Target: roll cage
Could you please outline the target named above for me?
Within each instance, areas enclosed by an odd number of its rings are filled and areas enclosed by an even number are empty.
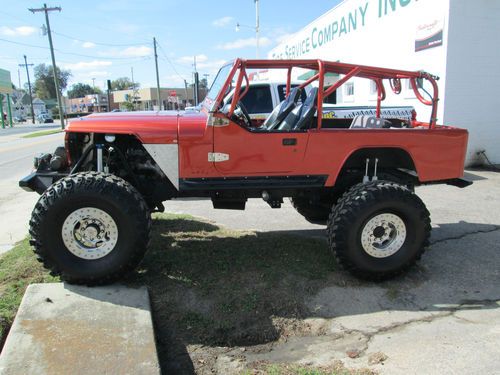
[[[224,84],[218,94],[213,107],[217,112],[224,98],[231,87],[236,75],[234,94],[231,103],[230,108],[226,115],[231,117],[239,100],[245,96],[249,88],[249,80],[246,69],[287,69],[286,95],[290,94],[292,71],[293,67],[307,69],[317,72],[298,87],[302,88],[318,80],[317,113],[322,113],[323,100],[352,78],[356,77],[369,79],[375,82],[377,89],[376,117],[380,117],[382,101],[386,99],[386,92],[383,80],[388,80],[392,91],[396,94],[401,93],[401,80],[408,79],[417,99],[425,105],[432,106],[431,117],[427,127],[431,129],[435,128],[437,119],[436,117],[439,97],[437,81],[440,78],[423,71],[409,71],[343,63],[319,60],[252,60],[236,59]],[[424,98],[417,83],[417,79],[425,79],[432,85],[433,93],[428,93],[430,99]],[[328,72],[344,76],[329,87],[324,88],[325,76]],[[320,129],[322,125],[322,118],[318,115],[316,128]],[[241,93],[242,81],[245,80],[245,88]]]

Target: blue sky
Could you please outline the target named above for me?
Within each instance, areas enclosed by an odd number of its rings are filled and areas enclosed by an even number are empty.
[[[159,66],[161,87],[183,86],[183,78],[191,82],[193,56],[197,56],[199,75],[208,74],[209,83],[223,62],[238,57],[254,58],[256,54],[254,29],[241,26],[239,33],[235,31],[235,23],[251,26],[255,25],[255,6],[253,0],[216,0],[212,1],[192,0],[180,0],[132,1],[126,0],[78,1],[62,0],[54,3],[48,1],[47,6],[62,6],[62,12],[50,12],[50,19],[58,67],[72,70],[73,76],[70,83],[82,82],[91,84],[95,77],[95,85],[104,88],[105,80],[131,75],[131,66],[134,70],[134,80],[140,82],[142,87],[155,86],[152,38],[156,37],[159,43]],[[3,1],[0,10],[0,67],[11,71],[12,81],[18,86],[18,64],[23,62],[23,53],[28,56],[29,64],[50,63],[47,36],[43,36],[40,28],[45,22],[43,13],[32,14],[28,9],[42,6],[42,2],[19,0],[15,1]],[[260,56],[265,57],[269,51],[288,35],[297,31],[339,3],[341,0],[315,0],[310,2],[285,0],[260,0]],[[21,69],[21,84],[26,83],[26,73]],[[11,42],[27,44],[22,46]]]

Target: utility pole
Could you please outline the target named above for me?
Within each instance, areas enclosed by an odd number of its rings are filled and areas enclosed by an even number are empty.
[[[199,103],[199,76],[196,67],[196,56],[194,56],[194,65],[193,63],[194,69],[194,103],[196,107]]]
[[[256,57],[258,60],[259,56],[259,27],[260,29],[259,20],[259,0],[254,0],[255,4],[256,12],[256,24],[255,28],[256,34]]]
[[[61,7],[50,7],[49,9],[45,3],[42,8],[28,8],[33,13],[40,12],[44,12],[46,21],[47,32],[51,54],[52,63],[56,93],[58,103],[59,111],[59,115],[61,123],[61,128],[63,129],[65,128],[64,117],[64,109],[62,105],[61,94],[59,88],[59,84],[57,76],[57,69],[56,65],[53,45],[50,26],[49,18],[48,13],[52,11],[61,11]]]
[[[95,92],[95,79],[97,78],[92,78],[93,86],[92,84],[93,88],[94,94]]]
[[[28,64],[26,55],[24,55],[24,58],[25,64],[19,64],[20,67],[25,67],[26,69],[28,86],[30,102],[31,109],[32,123],[35,124],[34,110],[33,106],[33,102],[31,86],[28,66],[32,66],[35,64]]]
[[[156,72],[157,90],[157,94],[159,109],[161,112],[162,108],[162,103],[160,91],[160,86],[159,75],[158,64],[157,45],[155,37],[153,38],[154,50],[155,64]]]
[[[20,70],[18,67],[18,89],[21,90],[21,79]]]
[[[188,95],[188,85],[187,80],[184,79],[185,89],[186,101],[186,103],[185,108],[189,100]]]

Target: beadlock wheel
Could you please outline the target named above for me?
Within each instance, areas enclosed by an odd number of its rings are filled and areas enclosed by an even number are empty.
[[[429,213],[424,204],[413,192],[406,187],[390,181],[379,180],[371,182],[354,185],[341,197],[333,208],[328,223],[328,239],[331,250],[341,266],[356,276],[364,279],[375,280],[383,280],[396,276],[410,267],[421,257],[429,243],[430,230],[431,230]]]
[[[65,220],[62,227],[62,238],[65,245],[70,252],[76,256],[83,259],[99,259],[109,254],[115,247],[118,241],[118,228],[116,223],[110,215],[101,209],[90,207],[85,207],[73,211]]]
[[[82,172],[62,178],[47,189],[42,195],[35,206],[30,222],[31,243],[39,261],[54,275],[69,283],[92,285],[100,285],[114,282],[134,269],[141,261],[148,245],[151,226],[150,212],[144,199],[132,185],[117,176],[96,172]]]
[[[375,216],[368,221],[362,229],[361,238],[361,243],[364,250],[370,255],[377,258],[383,258],[391,256],[400,250],[406,239],[406,227],[403,220],[399,216],[388,213],[384,213]]]

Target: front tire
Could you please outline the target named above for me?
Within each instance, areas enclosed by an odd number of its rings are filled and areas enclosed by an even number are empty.
[[[150,213],[144,200],[137,190],[124,180],[113,175],[95,172],[86,172],[71,175],[60,180],[47,189],[38,201],[33,211],[30,226],[31,243],[38,258],[53,275],[59,275],[63,280],[76,284],[98,285],[113,282],[132,270],[139,264],[143,257],[149,242],[151,223]]]
[[[405,187],[389,181],[377,181],[364,184],[357,184],[347,191],[332,210],[328,223],[328,235],[329,245],[339,264],[356,276],[364,279],[375,280],[383,280],[396,276],[414,264],[422,255],[428,245],[431,230],[429,213],[421,199]]]

